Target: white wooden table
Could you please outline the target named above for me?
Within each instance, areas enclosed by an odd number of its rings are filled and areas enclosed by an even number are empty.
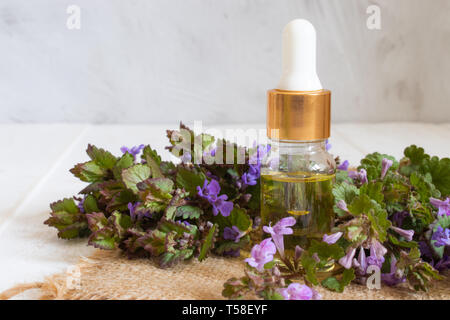
[[[80,255],[87,256],[95,249],[87,246],[85,239],[68,241],[57,239],[56,230],[43,225],[43,221],[48,217],[49,203],[75,194],[85,186],[67,171],[76,163],[88,160],[85,151],[87,144],[91,143],[109,150],[119,155],[121,145],[134,146],[142,143],[149,144],[159,151],[163,159],[170,160],[168,152],[163,148],[168,144],[164,131],[177,125],[118,125],[114,126],[54,124],[50,125],[0,125],[0,142],[3,147],[0,152],[0,292],[20,282],[41,281],[45,276],[64,271],[68,266],[77,262]],[[364,154],[376,151],[387,153],[400,158],[405,147],[414,144],[424,147],[428,153],[442,157],[450,157],[450,124],[387,123],[383,124],[345,124],[333,125],[331,142],[333,146],[330,152],[347,160],[356,165]],[[224,125],[219,128],[263,128],[263,125],[254,125],[229,126]]]

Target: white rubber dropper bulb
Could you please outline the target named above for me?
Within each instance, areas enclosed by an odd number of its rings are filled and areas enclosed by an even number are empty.
[[[277,89],[289,91],[312,91],[324,89],[317,75],[316,68],[316,32],[314,27],[309,21],[302,19],[297,19],[292,21],[284,28],[282,38],[282,76]]]

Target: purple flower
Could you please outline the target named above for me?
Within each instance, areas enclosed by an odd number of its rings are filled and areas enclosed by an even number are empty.
[[[382,161],[382,165],[381,176],[381,180],[383,180],[390,167],[393,165],[393,161],[385,158]]]
[[[229,198],[228,197],[227,195],[220,195],[215,201],[214,203],[211,203],[213,207],[213,214],[216,216],[219,212],[225,217],[229,216],[231,212],[233,209],[233,202],[229,201],[225,201]]]
[[[244,173],[241,178],[242,182],[241,184],[241,188],[248,186],[253,186],[257,184],[257,181],[259,177],[256,177],[252,175],[249,173]]]
[[[384,257],[384,253],[382,256],[377,253],[376,251],[376,247],[372,246],[371,245],[370,251],[370,255],[371,256],[367,257],[367,265],[375,265],[381,269],[382,266],[385,260]]]
[[[433,262],[431,263],[434,268],[440,272],[444,272],[445,270],[450,269],[450,257],[446,255],[444,255],[444,257],[435,264]]]
[[[348,174],[349,177],[355,180],[357,179],[363,184],[368,183],[367,177],[367,173],[365,169],[361,169],[359,172],[353,171],[349,171]]]
[[[138,208],[141,203],[139,202],[137,202],[134,204],[130,202],[127,206],[129,210],[131,219],[134,220],[139,220],[143,218],[144,217],[151,217],[151,213],[150,210],[139,210]]]
[[[202,189],[198,185],[197,188],[198,195],[208,200],[215,200],[221,189],[219,183],[215,180],[213,178],[209,184],[207,179],[205,179],[204,184]]]
[[[136,216],[136,209],[140,203],[138,202],[133,205],[133,203],[129,202],[131,203],[128,203],[127,207],[128,207],[130,214],[130,218],[131,216],[132,220],[135,220]]]
[[[356,273],[361,276],[365,275],[368,265],[366,258],[366,256],[365,251],[363,247],[361,247],[359,253],[358,259],[353,259],[353,265],[354,265],[356,269]]]
[[[334,244],[340,239],[343,234],[342,232],[338,232],[331,235],[324,234],[323,238],[323,242],[326,242],[328,244]]]
[[[260,164],[261,159],[262,159],[269,153],[271,149],[271,145],[261,145],[263,144],[256,146],[256,151],[249,159],[249,164]],[[254,147],[256,144],[257,143],[254,143]]]
[[[218,180],[219,180],[219,178],[211,173],[210,171],[207,171],[206,174],[207,177],[211,179]]]
[[[285,300],[312,300],[314,295],[313,290],[307,286],[306,285],[302,285],[298,283],[291,283],[287,288],[279,289],[279,293],[283,296]]]
[[[284,241],[283,236],[286,235],[293,234],[293,230],[290,227],[296,224],[296,219],[292,217],[288,217],[282,219],[272,227],[270,222],[269,226],[264,226],[263,228],[264,232],[271,234],[272,237],[280,255],[283,257],[284,255]]]
[[[232,240],[237,243],[241,239],[244,234],[245,233],[241,232],[237,226],[232,226],[232,228],[229,227],[225,227],[224,229],[223,238],[227,240]]]
[[[406,230],[396,227],[391,227],[392,231],[393,230],[401,236],[405,238],[408,241],[412,241],[414,234],[414,230]]]
[[[337,169],[344,171],[347,171],[349,167],[349,162],[350,161],[346,160],[344,162],[337,167]]]
[[[328,138],[325,143],[325,147],[326,151],[329,151],[332,147],[333,146],[329,143]]]
[[[336,205],[338,208],[346,212],[349,212],[346,202],[344,200],[340,200]]]
[[[394,286],[405,281],[405,277],[399,278],[397,277],[396,273],[397,269],[396,266],[397,260],[392,254],[391,258],[391,262],[390,273],[385,274],[381,274],[381,278],[384,283],[389,286]]]
[[[273,243],[271,238],[264,239],[260,244],[256,244],[251,251],[251,257],[244,260],[250,265],[255,268],[259,271],[263,271],[265,264],[273,260],[273,256],[276,252],[276,248]]]
[[[371,253],[371,255],[373,251],[373,254],[377,259],[382,260],[380,259],[385,257],[384,256],[387,252],[387,250],[379,241],[375,240],[373,240],[371,244],[371,249],[370,247]]]
[[[339,264],[340,264],[346,269],[350,269],[352,266],[354,255],[355,257],[356,249],[351,247],[347,249],[347,254],[339,260]]]
[[[192,160],[192,156],[190,152],[184,151],[183,150],[183,155],[181,157],[181,159],[180,157],[182,163],[190,163]]]
[[[419,248],[422,256],[428,258],[428,259],[432,259],[433,258],[433,254],[432,251],[429,246],[425,241],[420,241],[419,244]]]
[[[397,212],[392,216],[392,220],[397,226],[401,227],[405,218],[409,216],[409,212],[405,211],[400,211],[402,212]]]
[[[84,204],[86,197],[83,197],[79,202],[77,205],[77,206],[81,213],[85,213],[84,206]]]
[[[265,157],[272,147],[269,145],[260,145],[256,147],[256,152],[250,157],[248,162],[249,164],[249,170],[242,175],[241,180],[237,184],[239,188],[244,189],[248,186],[253,186],[257,184],[258,180],[261,175],[261,159]]]
[[[132,155],[135,160],[136,158],[136,157],[144,148],[145,147],[144,144],[142,144],[138,146],[134,146],[130,149],[125,146],[123,146],[119,149],[121,150],[123,154],[127,153],[127,152]]]
[[[432,240],[436,240],[435,241],[434,245],[437,247],[450,246],[450,229],[446,228],[444,231],[443,227],[439,226],[438,226],[432,237]]]
[[[210,150],[205,150],[203,153],[203,157],[215,157],[217,148],[213,148]]]
[[[317,252],[313,254],[312,257],[315,261],[316,263],[320,263],[320,261],[321,261],[319,256]]]
[[[433,206],[439,210],[438,212],[438,216],[442,216],[447,215],[445,216],[450,216],[450,199],[448,196],[445,201],[441,201],[441,200],[433,198],[430,198],[430,202]]]
[[[296,245],[295,250],[295,260],[296,260],[300,259],[302,254],[303,254],[304,250],[303,248],[302,248],[298,245]]]
[[[229,216],[233,208],[233,203],[230,201],[226,201],[229,197],[226,195],[218,195],[221,189],[219,184],[216,180],[212,179],[209,183],[206,178],[204,182],[203,188],[197,187],[197,191],[199,196],[203,198],[208,200],[208,202],[212,205],[213,209],[213,213],[215,216],[220,212],[224,217]]]
[[[261,163],[261,159],[270,151],[271,147],[270,145],[265,146],[263,145],[259,145],[255,154],[249,158],[249,168],[248,172],[244,173],[241,178],[241,181],[239,181],[239,187],[244,189],[248,186],[252,186],[256,185],[260,177]]]

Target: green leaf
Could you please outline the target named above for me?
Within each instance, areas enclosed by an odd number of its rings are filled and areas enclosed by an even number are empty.
[[[334,277],[328,277],[321,282],[322,286],[323,286],[328,289],[333,291],[340,292],[340,293],[344,291],[343,290],[339,281]]]
[[[142,156],[145,160],[147,164],[151,169],[153,179],[154,178],[160,178],[164,177],[164,176],[160,168],[161,162],[161,158],[157,153],[156,151],[152,149],[148,144],[143,150],[143,154]]]
[[[437,220],[437,225],[440,225],[443,229],[450,228],[450,216],[442,215],[444,216],[440,216]]]
[[[71,239],[79,237],[82,237],[88,234],[86,226],[87,226],[87,222],[76,222],[67,227],[61,229],[58,234],[58,237],[62,239]]]
[[[231,225],[238,227],[238,229],[242,231],[246,231],[251,227],[252,223],[250,216],[247,214],[245,209],[240,208],[236,206],[235,205],[230,215],[231,223]]]
[[[103,181],[104,179],[107,175],[107,171],[103,169],[93,161],[77,164],[74,168],[70,169],[70,172],[76,176],[76,177],[85,182],[91,182],[91,183]]]
[[[418,247],[418,243],[414,241],[402,241],[398,239],[394,236],[390,234],[388,236],[390,242],[397,246],[399,246],[405,248],[413,248]]]
[[[284,300],[284,298],[281,294],[276,291],[272,289],[267,289],[269,290],[265,290],[262,294],[266,300]]]
[[[353,184],[353,179],[348,176],[348,171],[344,170],[338,170],[336,173],[336,182],[335,180],[336,185],[338,185],[344,182],[348,184]]]
[[[393,164],[389,170],[390,171],[395,171],[398,169],[399,165],[398,161],[392,156],[376,152],[368,155],[365,158],[361,160],[361,166],[357,169],[362,169],[364,168],[367,172],[367,177],[369,181],[377,179],[381,177],[382,162],[384,158],[388,159],[393,161]]]
[[[186,249],[182,250],[176,250],[174,253],[170,252],[163,253],[159,261],[161,267],[163,268],[168,267],[172,265],[181,260],[186,260],[192,257],[194,252],[194,250],[190,249]]]
[[[320,259],[320,260],[324,260],[327,261],[330,259],[338,260],[338,259],[342,258],[345,254],[344,250],[337,244],[328,244],[325,242],[321,242],[314,240],[312,240],[311,244],[308,250],[311,253],[317,253]]]
[[[372,211],[379,206],[375,201],[370,199],[366,194],[362,194],[361,196],[355,197],[348,207],[349,211],[355,216]]]
[[[203,150],[207,149],[214,143],[215,139],[212,135],[206,134],[201,134],[201,138]]]
[[[157,228],[160,232],[167,233],[174,232],[179,235],[183,235],[185,233],[189,233],[190,230],[184,224],[179,221],[175,222],[175,221],[168,220],[164,218],[162,218],[159,222]]]
[[[215,223],[210,229],[200,249],[200,253],[198,257],[199,262],[200,261],[203,261],[207,256],[209,252],[213,246],[214,245],[213,240],[217,225],[216,227]]]
[[[89,144],[86,152],[93,161],[100,167],[104,169],[113,169],[117,161],[117,158],[109,152],[90,144]]]
[[[139,197],[142,202],[144,207],[149,209],[153,212],[158,212],[163,210],[167,208],[171,201],[173,197],[171,194],[173,190],[173,184],[172,180],[165,178],[152,178],[146,180],[143,182],[138,184],[139,192]],[[167,218],[173,218],[173,208],[170,208],[168,212]],[[177,203],[173,203],[173,207]]]
[[[384,242],[386,239],[387,235],[387,231],[392,225],[392,224],[388,219],[388,214],[386,210],[380,209],[378,207],[378,209],[370,211],[367,215],[368,218],[371,223],[371,227],[372,229],[377,235],[380,241],[380,242]]]
[[[157,190],[159,195],[163,198],[172,198],[168,196],[173,190],[174,185],[173,181],[167,178],[152,178],[154,179],[150,179],[146,180],[146,187],[148,186],[154,190]]]
[[[182,167],[177,172],[176,180],[176,184],[178,188],[182,188],[188,192],[192,196],[197,195],[197,186],[202,187],[206,178],[206,176],[201,172],[192,171]]]
[[[318,285],[319,283],[316,273],[317,273],[317,263],[310,253],[304,252],[301,256],[301,264],[305,272],[305,277],[308,281],[314,285]]]
[[[420,148],[414,145],[412,145],[404,150],[405,158],[401,162],[400,171],[403,175],[410,176],[414,172],[418,172],[421,167],[425,161],[429,160],[430,156],[426,154],[423,148]]]
[[[168,176],[174,174],[175,170],[176,172],[176,167],[174,163],[165,161],[162,161],[160,165],[160,167],[161,171],[164,176]]]
[[[430,197],[439,198],[441,197],[441,193],[436,188],[432,182],[431,174],[423,175],[417,172],[413,172],[410,176],[410,182],[417,192],[420,201],[424,203],[428,203]]]
[[[187,202],[183,199],[189,195],[188,193],[181,189],[176,189],[172,198],[167,206],[165,210],[165,218],[169,220],[173,220],[174,219],[176,214],[177,208],[182,206]]]
[[[74,214],[79,212],[79,209],[76,204],[73,198],[66,198],[64,199],[50,204],[52,211],[65,211],[65,212]]]
[[[424,175],[430,174],[432,179],[431,183],[439,190],[444,197],[450,194],[450,159],[448,158],[439,159],[438,157],[431,157],[425,153],[423,149],[413,145],[405,150],[405,157],[402,161],[400,172],[405,175],[410,177],[415,171]]]
[[[334,210],[338,215],[342,216],[347,215],[347,213],[336,206],[337,203],[342,200],[349,204],[353,201],[354,198],[358,196],[360,192],[358,188],[355,186],[346,182],[344,182],[340,184],[336,184],[333,188],[332,192],[334,196],[335,205],[334,206]]]
[[[275,260],[273,260],[269,262],[264,265],[264,269],[269,270],[273,268],[277,263]]]
[[[81,213],[75,203],[74,199],[69,199],[67,198],[60,201],[51,204],[50,206],[52,210],[48,219],[43,223],[49,226],[54,227],[58,230],[58,238],[69,239],[85,236],[89,234],[88,224],[85,215]]]
[[[329,277],[322,281],[321,284],[325,287],[333,291],[337,292],[342,293],[347,285],[351,283],[351,281],[355,279],[354,269],[345,269],[343,273],[340,281],[338,280],[334,277]]]
[[[134,158],[130,153],[126,152],[122,156],[117,162],[113,170],[114,175],[115,179],[119,180],[121,179],[122,171],[131,167],[134,165]]]
[[[112,250],[117,248],[118,244],[118,239],[114,232],[114,230],[110,228],[103,228],[91,234],[90,238],[89,236],[88,244],[93,246],[96,248],[98,248],[106,250]]]
[[[384,206],[384,196],[382,191],[383,187],[383,183],[382,182],[378,182],[374,183],[370,182],[365,184],[360,188],[360,194],[364,194],[381,205]]]
[[[90,195],[89,195],[84,199],[83,206],[85,213],[89,213],[98,212],[100,211],[97,205],[97,202],[94,196]]]
[[[128,210],[127,206],[129,202],[136,203],[137,199],[136,195],[131,190],[127,189],[123,182],[119,180],[112,180],[101,184],[100,196],[99,202],[106,204],[106,212],[112,212],[116,210],[125,211],[123,210]]]
[[[89,227],[92,232],[95,232],[100,230],[108,226],[108,220],[102,212],[93,212],[95,213],[87,214],[86,216],[88,221]]]
[[[411,164],[416,165],[420,165],[424,162],[423,161],[427,160],[431,157],[430,156],[426,154],[423,148],[418,147],[414,145],[412,145],[404,150],[404,154],[411,162]]]
[[[181,217],[184,219],[197,219],[203,214],[203,210],[201,208],[189,205],[185,205],[177,208],[175,213],[177,217]]]
[[[138,191],[137,184],[144,181],[150,177],[150,168],[147,166],[142,164],[138,164],[131,167],[122,171],[122,180],[126,187],[131,190],[137,195]]]
[[[426,160],[424,167],[422,171],[424,173],[430,173],[432,177],[432,182],[441,193],[445,197],[450,195],[450,159],[448,158],[439,159],[438,157],[434,157],[427,161]]]
[[[227,251],[241,249],[249,245],[250,241],[250,236],[246,235],[239,240],[239,242],[231,241],[227,241],[220,243],[214,251],[216,253],[220,255]]]
[[[132,225],[131,217],[129,215],[125,214],[121,214],[120,212],[116,211],[111,214],[110,218],[115,230],[116,230],[117,235],[121,238],[125,235],[126,232]]]
[[[149,252],[154,257],[161,255],[165,250],[166,237],[166,233],[156,229],[154,230],[149,230],[144,236],[140,237],[137,241],[141,247],[143,247],[145,251]]]

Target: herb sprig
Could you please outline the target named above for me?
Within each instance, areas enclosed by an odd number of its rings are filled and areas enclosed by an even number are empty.
[[[166,148],[182,161],[177,164],[163,160],[148,144],[120,150],[124,153],[118,157],[106,150],[89,145],[87,149],[89,161],[75,165],[70,172],[88,184],[77,196],[52,203],[50,217],[44,223],[58,229],[58,238],[69,239],[87,236],[89,245],[106,250],[120,249],[130,257],[153,257],[161,267],[168,267],[180,261],[196,258],[202,262],[211,253],[227,256],[239,256],[242,249],[251,249],[251,255],[246,261],[246,275],[239,279],[232,278],[224,284],[223,296],[231,298],[239,298],[250,292],[266,299],[318,299],[319,295],[313,287],[319,285],[339,293],[352,281],[366,283],[372,266],[380,267],[383,284],[391,285],[406,282],[415,290],[427,290],[431,281],[442,277],[438,273],[450,268],[450,158],[441,159],[427,155],[423,149],[413,146],[406,148],[404,158],[399,161],[388,155],[373,153],[363,158],[357,170],[348,170],[348,160],[339,165],[333,190],[336,218],[332,234],[324,236],[323,241],[312,241],[308,248],[296,248],[294,257],[285,257],[283,239],[295,222],[288,218],[278,221],[272,226],[259,226],[260,192],[259,180],[261,160],[269,150],[270,146],[257,146],[246,148],[206,134],[197,134],[181,123],[180,130],[167,131],[170,145]],[[322,281],[318,272],[332,260],[342,267]],[[262,228],[269,238],[256,245],[253,240]],[[226,149],[228,158],[225,164],[214,160],[223,158]],[[294,282],[300,278],[304,280],[304,285]],[[243,165],[238,163],[243,156]],[[274,259],[276,252],[280,258]]]

